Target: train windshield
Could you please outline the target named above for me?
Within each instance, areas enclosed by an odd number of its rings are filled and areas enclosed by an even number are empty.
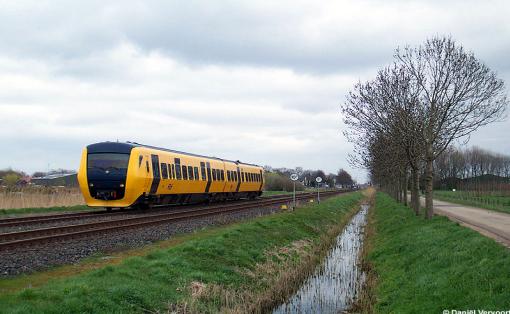
[[[94,153],[88,155],[88,159],[87,166],[88,170],[99,171],[107,173],[111,172],[119,174],[126,174],[130,155],[129,154],[113,153]]]

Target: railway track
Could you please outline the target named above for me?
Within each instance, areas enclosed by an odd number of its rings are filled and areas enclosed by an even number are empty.
[[[67,240],[118,231],[144,227],[158,224],[181,221],[183,220],[243,210],[261,206],[276,205],[292,201],[292,196],[283,196],[282,195],[258,199],[254,201],[248,201],[217,205],[196,207],[191,209],[177,210],[163,212],[149,213],[141,216],[88,223],[77,224],[47,228],[43,228],[25,231],[13,232],[4,233],[0,234],[0,251],[15,248],[34,245],[63,240]],[[100,212],[89,212],[85,213],[64,214],[43,216],[40,220],[33,219],[4,222],[0,219],[0,227],[2,223],[27,223],[36,221],[38,223],[50,219],[65,219],[63,220],[82,218],[88,215],[99,215]],[[295,195],[297,200],[306,199],[314,196],[316,193],[303,193]],[[324,196],[329,196],[341,193],[340,191],[329,191],[321,193]],[[24,217],[27,218],[36,218],[34,217]]]
[[[17,217],[0,219],[0,228],[9,227],[21,226],[34,224],[58,222],[103,216],[112,216],[120,214],[133,213],[131,214],[141,213],[145,214],[151,211],[135,210],[117,210],[113,211],[99,210],[88,211],[73,213],[51,214],[31,216],[21,217]],[[165,205],[154,208],[160,210],[182,208],[182,206],[175,205],[169,206],[163,206]],[[263,199],[275,199],[288,198],[288,195],[275,195],[271,196],[263,197]],[[198,206],[196,205],[185,205],[185,207],[191,209]],[[315,193],[300,193],[299,195],[306,195],[311,196]],[[237,202],[246,202],[245,200],[235,201]]]

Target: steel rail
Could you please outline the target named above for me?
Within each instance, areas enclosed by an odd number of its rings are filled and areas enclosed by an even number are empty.
[[[260,206],[281,204],[292,200],[292,196],[273,199],[259,200],[255,202],[250,202],[222,205],[211,207],[204,207],[194,210],[174,211],[161,214],[146,215],[139,217],[121,219],[90,223],[40,229],[18,232],[0,234],[0,250],[39,243],[44,243],[50,241],[75,238],[79,236],[85,236],[96,233],[102,233],[110,231],[119,230],[158,224],[173,221],[178,221],[186,219],[218,214],[234,211],[243,210]],[[328,192],[324,192],[323,195],[332,195],[342,193],[342,191],[332,191]],[[306,199],[311,195],[297,195],[297,199]]]
[[[125,214],[136,213],[136,211],[118,210],[111,212],[104,210],[99,210],[97,211],[87,211],[76,213],[53,214],[49,215],[40,215],[21,217],[8,218],[0,219],[0,228],[18,226],[41,223],[47,223],[80,219],[85,218],[97,217],[102,215],[109,216],[120,214]],[[160,207],[156,207],[155,209],[162,210],[170,208],[178,208],[184,206],[189,207],[195,205],[161,205]],[[286,195],[271,195],[273,196],[261,197],[264,198],[273,199],[285,197],[289,197]],[[239,200],[235,202],[245,202],[248,200]],[[313,193],[300,193],[309,195]],[[140,212],[145,213],[142,209]]]

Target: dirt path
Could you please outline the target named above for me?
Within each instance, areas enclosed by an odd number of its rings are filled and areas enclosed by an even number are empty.
[[[492,238],[509,248],[510,248],[510,214],[503,213],[489,210],[462,205],[438,200],[434,200],[434,208],[435,214],[446,216],[450,218],[450,219],[479,232],[484,235]]]

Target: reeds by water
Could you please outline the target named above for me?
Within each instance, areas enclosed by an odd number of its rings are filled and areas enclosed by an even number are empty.
[[[40,208],[55,207],[80,205],[84,204],[84,199],[78,188],[43,187],[22,187],[24,188],[8,189],[0,189],[0,209],[29,208]]]

